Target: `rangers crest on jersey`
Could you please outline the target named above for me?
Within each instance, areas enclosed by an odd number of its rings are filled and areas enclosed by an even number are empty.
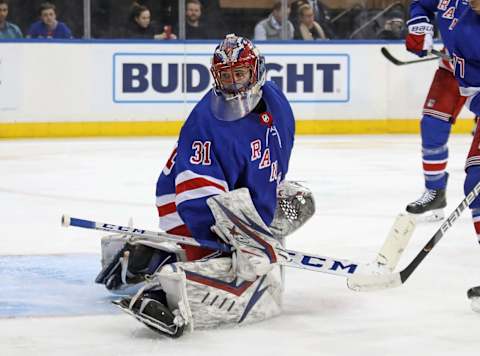
[[[269,127],[271,127],[273,124],[273,118],[271,114],[267,112],[264,112],[260,114],[260,123]]]

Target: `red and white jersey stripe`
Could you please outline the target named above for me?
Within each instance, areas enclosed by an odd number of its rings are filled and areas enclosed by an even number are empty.
[[[160,228],[167,232],[173,229],[177,230],[181,227],[186,226],[177,211],[177,206],[183,202],[188,200],[207,197],[223,193],[229,191],[226,181],[206,175],[201,175],[188,170],[177,175],[175,182],[175,186],[176,193],[160,195],[156,197],[156,202],[159,218],[159,224]]]
[[[158,196],[156,199],[156,204],[158,212],[159,218],[159,227],[165,231],[168,231],[181,225],[184,225],[184,223],[177,212],[175,201],[175,194],[165,194],[167,195]]]
[[[228,186],[226,181],[206,175],[201,175],[188,170],[178,173],[175,180],[176,192],[175,204],[178,205],[187,200],[196,199],[210,196],[224,193],[229,191]]]

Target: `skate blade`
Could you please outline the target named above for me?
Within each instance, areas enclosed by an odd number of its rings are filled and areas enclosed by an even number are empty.
[[[445,218],[445,214],[443,209],[438,209],[434,210],[431,210],[421,214],[412,214],[410,213],[408,214],[414,217],[416,222],[418,223],[423,222],[435,222],[443,220]]]

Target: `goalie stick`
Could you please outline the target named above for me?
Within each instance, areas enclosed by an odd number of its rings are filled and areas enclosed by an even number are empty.
[[[409,264],[399,272],[380,275],[362,275],[358,274],[347,279],[347,284],[350,289],[357,291],[370,291],[391,288],[399,286],[405,283],[410,276],[437,244],[451,227],[461,214],[480,194],[480,182],[479,181],[472,190],[461,202],[458,206],[446,219],[432,237]]]
[[[76,218],[62,215],[62,225],[66,227],[70,226],[105,231],[127,235],[129,235],[128,242],[133,244],[138,243],[143,243],[148,245],[148,243],[169,242],[194,246],[202,247],[225,252],[232,252],[232,247],[223,243],[212,241],[208,241],[182,236],[136,228]],[[365,265],[345,259],[339,259],[327,256],[315,255],[292,250],[287,250],[290,256],[290,260],[282,264],[286,266],[304,269],[347,277],[359,273],[365,273]],[[406,215],[400,214],[395,221],[374,263],[380,266],[385,266],[393,271],[414,229],[414,220]]]
[[[430,52],[435,56],[431,57],[423,58],[406,61],[402,61],[394,57],[389,51],[386,47],[382,47],[381,52],[384,56],[387,59],[394,64],[398,66],[411,64],[424,62],[429,61],[436,60],[439,58],[445,59],[446,60],[450,60],[450,58],[447,54],[443,53],[440,51],[433,49]]]

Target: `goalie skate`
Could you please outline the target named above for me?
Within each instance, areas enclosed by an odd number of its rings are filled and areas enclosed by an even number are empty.
[[[146,293],[137,299],[128,297],[117,301],[111,302],[123,311],[131,315],[154,331],[173,338],[178,338],[183,334],[184,328],[184,324],[180,322],[181,318],[174,315],[159,299],[157,295]]]
[[[406,210],[410,214],[414,215],[417,221],[438,221],[443,220],[445,216],[443,208],[446,207],[446,200],[445,189],[441,189],[435,190],[426,189],[420,198],[413,202],[407,205]]]

